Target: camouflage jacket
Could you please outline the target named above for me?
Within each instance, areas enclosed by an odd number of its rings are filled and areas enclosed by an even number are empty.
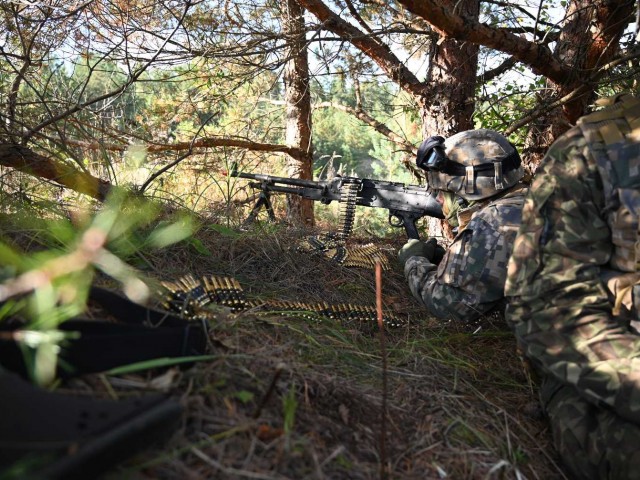
[[[507,317],[526,356],[546,375],[551,375],[564,384],[574,386],[582,397],[597,405],[607,405],[623,418],[640,424],[640,337],[630,324],[637,319],[637,311],[624,311],[615,299],[624,297],[625,281],[617,291],[608,289],[607,282],[611,275],[632,280],[626,282],[627,292],[637,287],[640,244],[638,233],[638,218],[640,211],[640,102],[635,101],[625,111],[618,106],[586,117],[553,144],[539,168],[524,207],[522,224],[508,268],[508,278],[505,290],[509,303]]]
[[[474,213],[464,229],[457,234],[438,267],[422,257],[410,257],[406,263],[404,271],[412,294],[426,306],[430,313],[439,318],[470,322],[499,305],[503,300],[507,264],[521,219],[521,214],[526,188],[519,186],[495,199],[490,199],[488,204]]]

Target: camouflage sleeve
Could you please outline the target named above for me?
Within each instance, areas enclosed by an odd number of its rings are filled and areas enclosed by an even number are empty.
[[[558,140],[549,151],[537,174],[523,211],[523,220],[509,265],[505,292],[509,301],[507,317],[525,354],[539,367],[565,384],[574,386],[582,397],[598,405],[607,404],[624,418],[640,424],[640,337],[629,332],[611,313],[611,303],[600,279],[600,270],[609,260],[611,252],[610,231],[602,214],[604,202],[601,182],[594,162],[588,162],[585,143],[578,130],[574,129]]]
[[[458,235],[447,251],[438,268],[423,258],[411,257],[405,265],[405,274],[412,294],[426,306],[430,313],[439,318],[471,322],[497,305],[504,297],[504,284],[506,276],[507,263],[520,220],[521,205],[513,202],[507,205],[498,205],[486,207],[475,215],[465,230]]]
[[[432,264],[426,259],[422,257],[411,257],[405,265],[405,275],[408,281],[410,289],[415,298],[422,302],[431,314],[442,319],[452,319],[460,321],[473,321],[477,316],[474,309],[467,306],[464,302],[464,292],[457,288],[439,283],[437,276],[437,266]]]

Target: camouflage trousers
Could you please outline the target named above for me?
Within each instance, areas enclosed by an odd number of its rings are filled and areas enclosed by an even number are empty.
[[[554,378],[545,377],[540,390],[541,399],[549,416],[555,445],[566,467],[576,479],[590,479],[599,480],[612,479],[621,480],[640,479],[640,427],[623,419],[608,409],[599,407],[580,397],[574,387],[562,384]]]

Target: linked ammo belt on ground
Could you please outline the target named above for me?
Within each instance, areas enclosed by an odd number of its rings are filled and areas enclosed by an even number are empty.
[[[220,276],[205,276],[198,280],[191,275],[187,275],[174,282],[162,282],[164,289],[162,306],[168,310],[179,313],[186,318],[197,320],[210,318],[211,314],[206,307],[211,304],[219,305],[230,308],[232,312],[251,311],[256,313],[275,312],[285,315],[291,315],[318,320],[327,319],[347,323],[370,323],[374,326],[377,321],[377,312],[375,307],[367,305],[360,305],[347,303],[333,304],[325,302],[307,302],[272,300],[260,301],[247,299],[239,282],[235,278]],[[383,313],[383,324],[388,328],[394,328],[406,326],[409,322],[391,313]]]

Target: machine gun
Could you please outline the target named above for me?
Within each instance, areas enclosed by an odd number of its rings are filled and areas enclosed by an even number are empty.
[[[336,201],[341,203],[342,229],[341,235],[346,238],[352,229],[356,206],[362,206],[387,209],[389,213],[389,224],[395,227],[404,227],[407,237],[418,239],[419,235],[415,223],[419,219],[425,216],[444,218],[441,205],[437,201],[435,196],[427,187],[361,178],[340,176],[324,181],[315,181],[258,174],[250,174],[238,171],[237,163],[233,163],[229,176],[255,180],[248,185],[261,191],[251,212],[244,223],[249,224],[255,220],[261,208],[266,208],[270,220],[274,221],[275,217],[270,198],[270,193],[279,192],[296,195],[326,204]]]

